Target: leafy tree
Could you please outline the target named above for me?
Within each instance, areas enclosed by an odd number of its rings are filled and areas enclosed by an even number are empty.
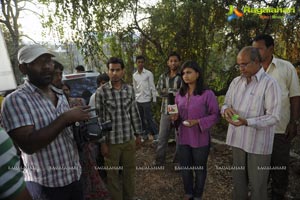
[[[1,15],[0,22],[3,26],[2,25],[1,29],[5,27],[4,31],[8,42],[7,42],[9,49],[9,51],[14,72],[17,76],[16,77],[17,82],[20,83],[20,79],[17,78],[21,77],[20,73],[17,67],[18,65],[17,54],[19,47],[19,40],[20,36],[19,29],[18,20],[21,9],[19,7],[18,1],[16,0],[11,1],[9,0],[3,1],[5,0],[0,0],[1,4],[0,6],[1,8]]]
[[[169,52],[176,51],[182,56],[182,60],[192,59],[197,61],[204,69],[203,76],[209,86],[219,95],[224,95],[230,82],[238,73],[234,68],[237,52],[243,47],[251,44],[251,38],[258,34],[264,33],[271,34],[275,39],[275,49],[276,55],[295,63],[299,62],[300,37],[300,25],[299,14],[300,2],[289,0],[255,0],[251,1],[241,0],[214,1],[202,0],[160,0],[154,5],[147,5],[145,0],[74,0],[70,1],[52,0],[39,0],[45,5],[55,5],[55,12],[45,18],[44,26],[49,27],[60,34],[62,38],[67,35],[66,27],[71,27],[71,39],[79,48],[82,52],[86,61],[98,68],[99,72],[105,70],[104,66],[108,57],[113,56],[123,57],[127,67],[126,80],[130,83],[134,67],[134,57],[138,54],[144,54],[147,59],[147,66],[154,74],[156,80],[166,69],[166,58]],[[274,19],[274,14],[264,13],[265,19],[260,18],[258,14],[244,13],[243,17],[231,21],[227,21],[227,13],[231,5],[241,10],[244,6],[250,6],[254,8],[265,7],[295,7],[297,12],[278,19]],[[0,18],[2,23],[10,25],[9,33],[15,38],[19,37],[17,22],[11,18],[18,17],[20,9],[17,4],[18,1],[1,1],[1,8],[6,12],[5,18]],[[62,39],[61,43],[66,45],[69,41]],[[17,39],[11,39],[16,43]]]
[[[161,0],[156,5],[146,6],[139,0],[110,1],[106,0],[89,1],[85,0],[63,1],[55,0],[56,8],[54,15],[49,17],[49,26],[58,17],[60,23],[66,22],[70,24],[75,33],[73,39],[82,50],[85,56],[104,62],[111,55],[122,57],[128,66],[132,67],[135,54],[146,54],[150,70],[154,71],[155,79],[166,69],[166,57],[169,52],[176,50],[184,59],[196,59],[204,69],[203,76],[211,87],[220,95],[224,94],[232,78],[238,74],[234,68],[236,53],[244,46],[250,44],[251,40],[256,34],[263,33],[272,34],[276,40],[276,50],[277,55],[293,62],[299,57],[299,36],[299,14],[295,14],[290,20],[262,19],[256,14],[248,14],[232,21],[227,21],[227,14],[230,4],[239,9],[247,5],[254,7],[289,7],[294,6],[299,8],[299,2],[278,0],[268,1],[260,0],[250,1],[242,0],[216,1],[194,0]],[[126,78],[130,80],[133,68],[129,69]],[[56,24],[56,28],[63,34],[62,29]],[[43,0],[44,4],[51,2]]]
[[[26,37],[33,41],[35,40],[29,37],[30,36],[25,35],[20,31],[21,27],[19,23],[19,18],[21,13],[25,11],[29,11],[34,14],[38,16],[40,16],[36,12],[27,9],[25,5],[30,3],[35,4],[30,0],[0,0],[0,7],[1,11],[0,20],[0,25],[1,29],[4,33],[4,35],[6,42],[12,65],[17,82],[19,84],[23,81],[22,76],[18,68],[18,64],[17,53],[20,47],[20,42],[22,37]]]

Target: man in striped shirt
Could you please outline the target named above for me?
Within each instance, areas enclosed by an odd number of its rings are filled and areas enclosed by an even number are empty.
[[[28,77],[28,80],[15,91],[5,98],[2,109],[1,116],[4,127],[21,150],[21,154],[24,164],[24,174],[27,187],[33,199],[62,200],[66,199],[79,200],[83,198],[81,185],[79,181],[81,172],[78,153],[72,130],[69,125],[75,122],[89,119],[88,106],[84,107],[78,107],[70,110],[67,100],[61,91],[51,85],[54,71],[54,66],[52,58],[54,55],[44,47],[39,45],[29,45],[20,49],[18,53],[19,67],[22,73]]]
[[[232,172],[234,189],[233,190],[233,199],[239,200],[248,198],[248,179],[251,187],[251,199],[267,200],[267,183],[275,129],[275,125],[279,120],[281,101],[281,93],[280,88],[276,80],[266,74],[261,65],[261,58],[257,49],[253,47],[244,47],[239,53],[237,57],[237,66],[241,72],[241,76],[235,78],[231,83],[229,89],[226,94],[225,101],[221,111],[222,116],[230,123],[228,129],[226,143],[232,147],[233,155],[233,164],[235,168]]]
[[[31,196],[26,188],[23,175],[20,169],[20,165],[19,158],[15,149],[12,141],[2,127],[0,127],[0,170],[0,199],[23,200],[31,200]]]
[[[141,139],[140,135],[142,132],[142,127],[137,105],[135,99],[135,95],[133,87],[123,82],[124,70],[124,65],[123,60],[112,56],[107,63],[108,74],[110,81],[97,89],[95,103],[96,101],[96,111],[99,117],[104,121],[112,120],[112,131],[109,132],[105,140],[101,145],[101,151],[105,159],[105,166],[107,169],[107,180],[108,188],[113,200],[130,200],[134,198],[135,180],[135,173],[136,169],[135,162],[135,147],[141,143]],[[119,170],[122,170],[122,178],[120,181]]]

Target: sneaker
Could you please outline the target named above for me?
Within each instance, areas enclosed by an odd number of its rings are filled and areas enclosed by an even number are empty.
[[[153,139],[154,140],[158,140],[159,134],[155,134],[157,135],[152,135]]]
[[[142,138],[144,141],[148,140],[148,138],[149,140],[148,135],[143,135]]]
[[[153,139],[152,142],[153,144],[157,144],[158,143],[158,139]]]

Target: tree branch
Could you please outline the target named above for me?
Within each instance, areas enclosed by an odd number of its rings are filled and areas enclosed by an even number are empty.
[[[137,6],[138,8],[137,1],[134,9],[132,5],[131,5],[133,12],[135,29],[139,31],[145,38],[146,39],[152,43],[157,49],[159,53],[163,55],[164,53],[161,46],[156,40],[152,39],[149,35],[145,33],[139,25],[139,23],[137,19]]]

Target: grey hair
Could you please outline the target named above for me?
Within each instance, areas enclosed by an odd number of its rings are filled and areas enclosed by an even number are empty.
[[[243,52],[248,53],[246,54],[250,55],[250,59],[251,61],[255,61],[257,58],[259,62],[262,62],[262,58],[261,57],[258,49],[254,47],[250,46],[247,46],[243,48],[242,49],[240,52],[240,53]]]

